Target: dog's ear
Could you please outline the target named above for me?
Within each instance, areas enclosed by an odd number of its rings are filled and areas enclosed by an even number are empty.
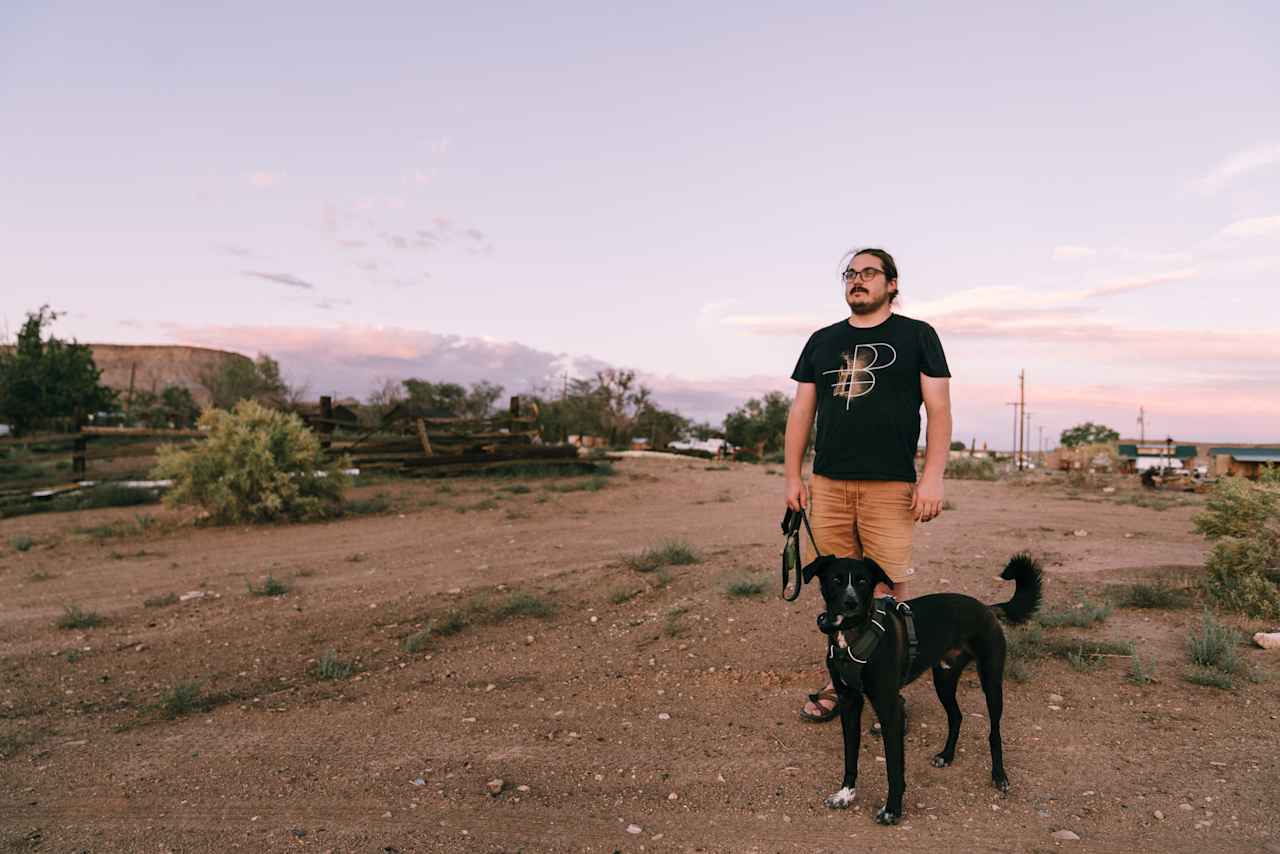
[[[869,571],[873,585],[883,584],[892,589],[895,586],[893,581],[874,559],[864,556],[863,560]]]
[[[833,558],[831,555],[824,555],[816,558],[803,568],[802,572],[802,576],[805,583],[810,581],[816,576],[821,574]]]

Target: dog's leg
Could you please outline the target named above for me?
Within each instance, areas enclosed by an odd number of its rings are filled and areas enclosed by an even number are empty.
[[[985,694],[990,722],[989,740],[992,762],[992,784],[1003,793],[1007,795],[1009,788],[1009,781],[1003,765],[1002,741],[1000,729],[1003,707],[1003,675],[1005,651],[1002,637],[1000,641],[986,658],[979,659],[978,666],[981,685]]]
[[[825,799],[824,804],[830,809],[845,809],[852,803],[855,797],[861,734],[860,725],[864,702],[861,691],[841,691],[840,716],[844,748],[844,768],[842,788]]]
[[[947,740],[943,749],[933,757],[932,764],[936,767],[945,767],[950,765],[954,758],[962,717],[956,698],[957,685],[961,674],[968,661],[968,656],[962,656],[952,661],[950,669],[944,669],[940,666],[933,666],[932,671],[933,681],[936,693],[947,714],[948,724]]]
[[[882,726],[882,738],[885,754],[888,788],[885,806],[877,813],[875,820],[882,825],[896,825],[903,815],[902,801],[905,790],[905,730],[903,712],[905,704],[897,690],[887,690],[879,693],[873,701]]]

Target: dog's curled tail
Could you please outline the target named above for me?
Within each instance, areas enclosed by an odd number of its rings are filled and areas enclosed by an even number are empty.
[[[1009,561],[999,577],[1006,580],[1013,580],[1016,586],[1013,597],[1006,602],[995,604],[991,606],[1007,623],[1017,625],[1025,622],[1039,609],[1041,602],[1043,573],[1038,562],[1026,552],[1015,554]]]

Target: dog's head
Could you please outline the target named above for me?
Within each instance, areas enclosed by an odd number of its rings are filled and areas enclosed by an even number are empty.
[[[871,558],[843,558],[828,555],[819,557],[804,568],[803,576],[806,583],[814,577],[818,578],[827,614],[828,625],[856,625],[865,621],[874,600],[874,592],[879,583],[893,588],[893,582],[879,565]]]

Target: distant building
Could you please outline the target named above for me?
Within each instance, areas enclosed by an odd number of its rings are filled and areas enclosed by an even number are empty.
[[[1262,465],[1280,465],[1280,448],[1272,447],[1241,447],[1223,446],[1209,448],[1209,456],[1212,461],[1211,473],[1216,476],[1233,475],[1255,479],[1259,476]]]
[[[1176,445],[1170,442],[1135,444],[1118,444],[1117,453],[1123,471],[1132,472],[1141,472],[1151,468],[1169,468],[1180,469],[1186,467],[1191,467],[1197,455],[1197,445]]]

